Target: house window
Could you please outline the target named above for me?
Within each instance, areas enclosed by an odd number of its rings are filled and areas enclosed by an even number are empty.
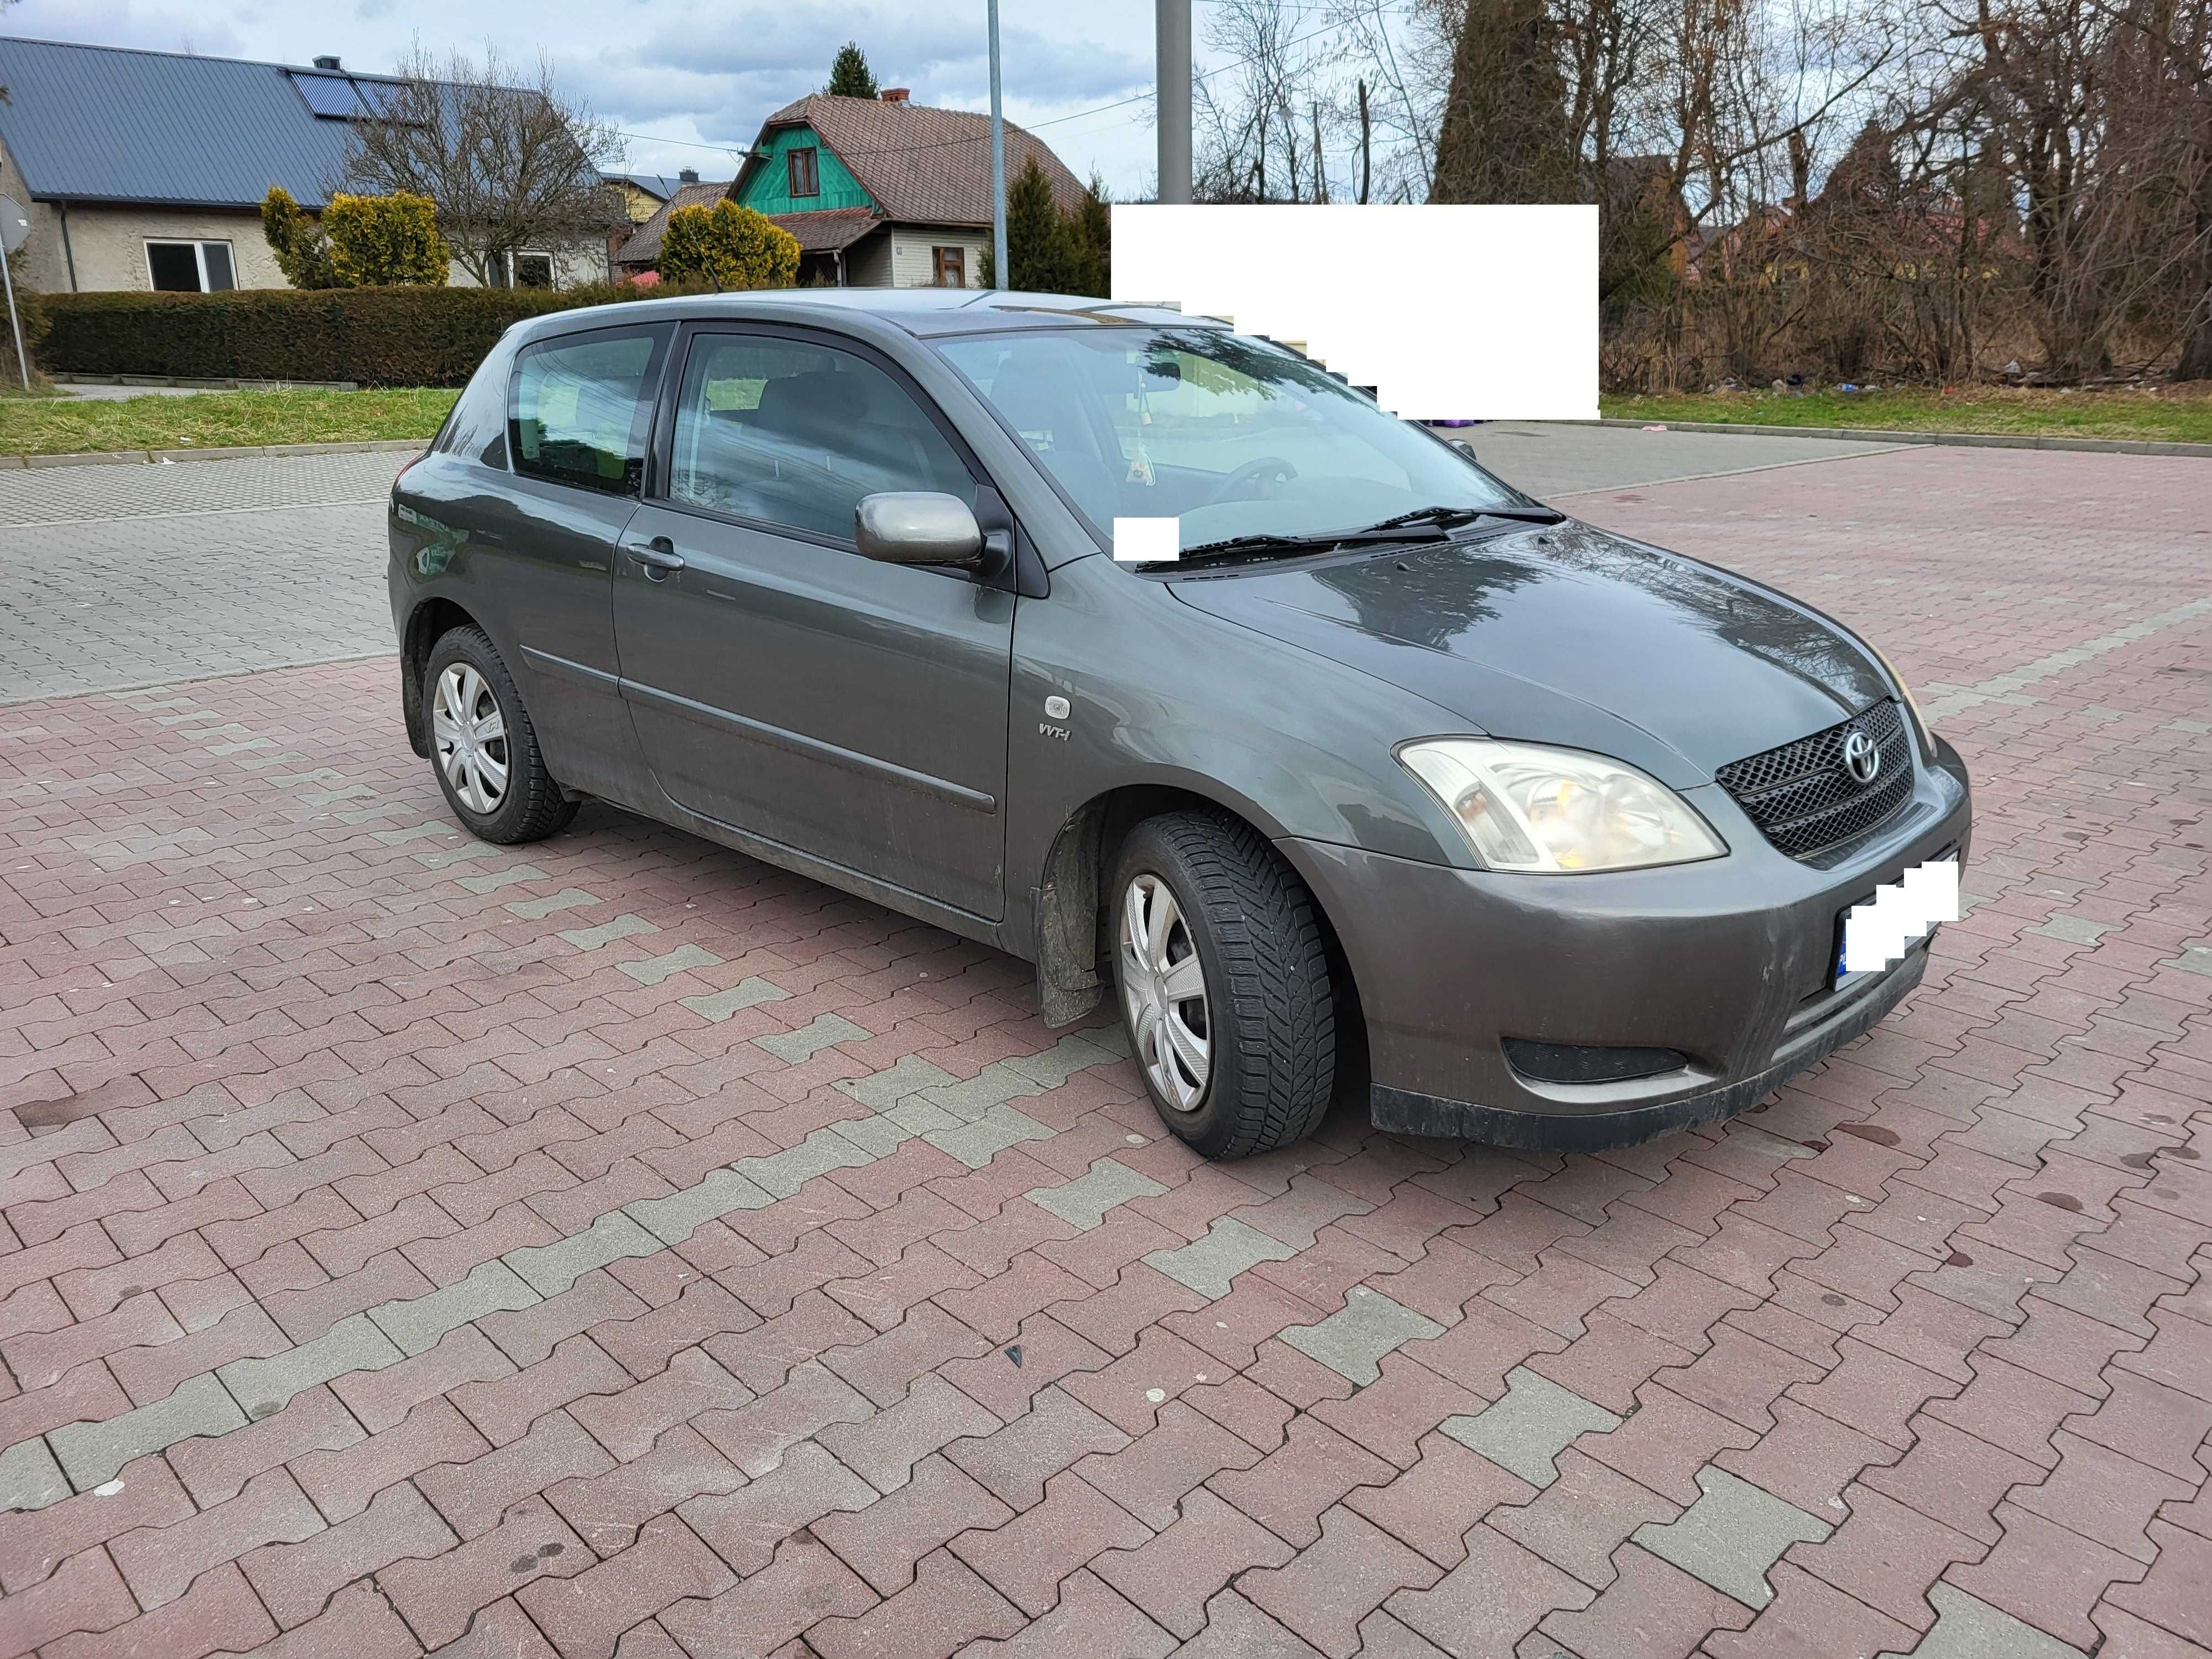
[[[190,292],[229,291],[236,287],[230,241],[162,241],[149,240],[145,245],[151,286],[156,291]]]
[[[958,246],[933,247],[933,283],[938,287],[963,288],[967,286],[965,273],[965,248]]]
[[[818,153],[815,146],[792,149],[787,154],[787,162],[790,194],[794,198],[811,198],[819,195]]]
[[[552,256],[549,253],[518,252],[509,255],[509,288],[551,289],[554,285],[554,267]]]

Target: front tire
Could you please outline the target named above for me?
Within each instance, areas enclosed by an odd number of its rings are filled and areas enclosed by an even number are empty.
[[[517,844],[541,839],[566,826],[578,810],[546,769],[531,721],[514,683],[489,637],[475,627],[460,627],[442,635],[431,651],[424,674],[423,702],[428,716],[433,765],[449,806],[464,825],[478,838],[498,844]]]
[[[1136,825],[1122,845],[1107,927],[1125,1026],[1153,1104],[1171,1132],[1208,1158],[1238,1159],[1293,1144],[1316,1126],[1332,1098],[1335,1066],[1334,1001],[1327,950],[1317,908],[1297,876],[1256,830],[1224,812],[1197,810],[1163,814]]]

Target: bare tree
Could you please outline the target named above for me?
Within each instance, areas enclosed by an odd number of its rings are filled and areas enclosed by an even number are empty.
[[[417,44],[398,68],[397,84],[362,83],[375,107],[352,127],[344,166],[351,187],[382,192],[405,191],[428,196],[438,204],[440,229],[458,262],[480,285],[507,286],[515,254],[562,251],[602,240],[625,220],[620,203],[601,179],[600,168],[622,156],[621,141],[612,127],[558,90],[549,64],[542,58],[532,73],[519,73],[489,47],[481,64],[458,52],[441,63]]]

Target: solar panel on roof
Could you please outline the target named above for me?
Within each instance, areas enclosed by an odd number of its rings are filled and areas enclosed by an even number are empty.
[[[362,81],[354,83],[358,94],[371,117],[391,117],[397,110],[404,108],[403,94],[409,89],[386,82]]]
[[[292,73],[289,76],[315,116],[329,118],[347,119],[358,118],[366,112],[351,80],[343,76]]]

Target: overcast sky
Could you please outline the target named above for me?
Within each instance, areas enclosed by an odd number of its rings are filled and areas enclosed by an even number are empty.
[[[917,101],[957,107],[989,107],[985,0],[876,0],[857,6],[809,0],[712,3],[701,0],[21,0],[0,18],[4,33],[301,64],[334,53],[349,68],[388,71],[416,39],[438,56],[457,49],[479,56],[488,40],[511,59],[550,58],[561,83],[628,133],[629,167],[671,173],[691,165],[708,179],[731,177],[736,165],[725,148],[749,145],[768,112],[824,83],[834,52],[848,38],[859,40],[881,85],[910,87]],[[1147,102],[1109,106],[1151,91],[1153,37],[1150,0],[1001,0],[1007,117],[1033,127],[1080,176],[1097,168],[1116,196],[1150,192],[1153,139]]]

